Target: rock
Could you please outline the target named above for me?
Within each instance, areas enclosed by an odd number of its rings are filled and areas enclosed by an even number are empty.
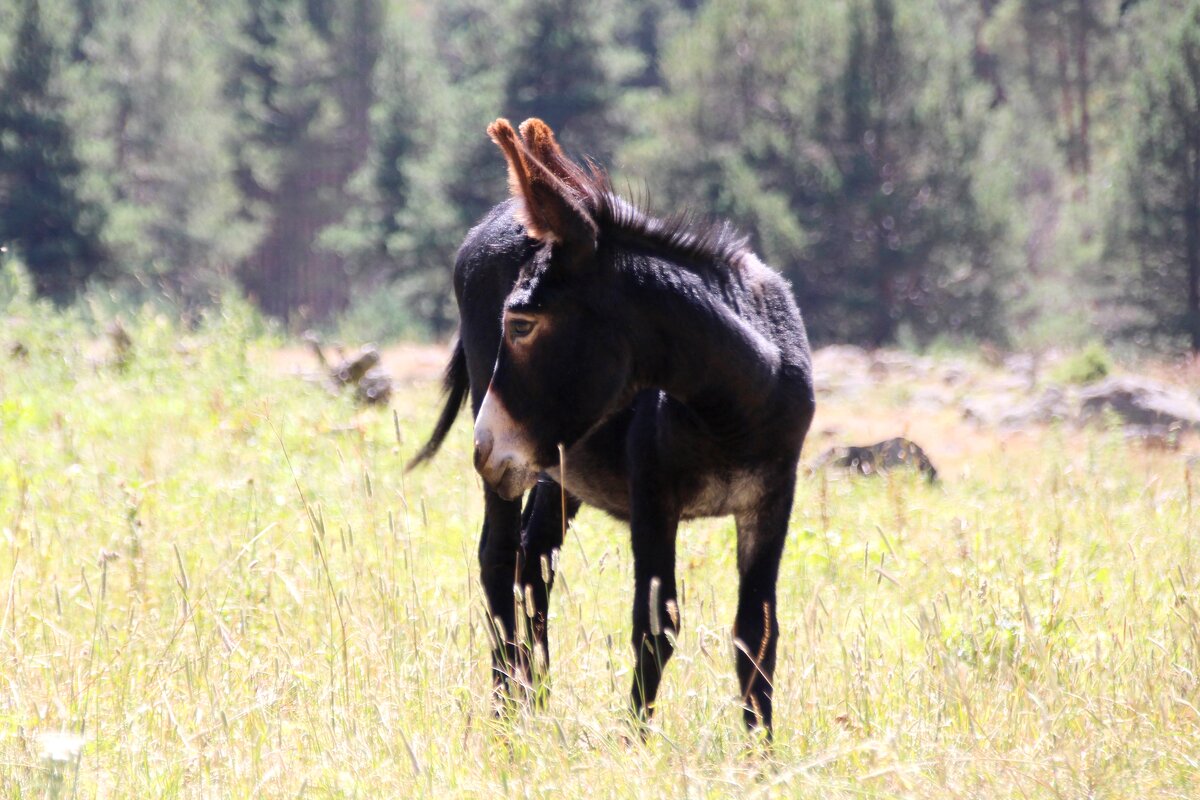
[[[330,369],[331,378],[344,385],[353,385],[357,386],[366,374],[379,366],[381,358],[377,349],[373,344],[363,345],[357,355],[352,358],[344,360]]]
[[[1102,420],[1107,412],[1115,413],[1124,424],[1135,426],[1161,426],[1176,430],[1189,430],[1200,429],[1200,402],[1185,392],[1137,376],[1125,376],[1105,379],[1085,387],[1080,392],[1081,406],[1080,417],[1083,422]]]
[[[1015,392],[1027,395],[1031,392],[1032,388],[1027,378],[1018,374],[1000,373],[981,378],[972,389],[980,391],[1007,392]]]
[[[816,350],[813,354],[813,367],[816,390],[819,395],[827,397],[832,396],[849,399],[859,398],[875,387],[876,382],[869,373],[871,357],[864,349],[853,345],[832,345]]]
[[[842,469],[869,476],[901,468],[916,469],[931,482],[937,481],[937,471],[925,452],[919,445],[905,438],[897,437],[867,446],[848,446],[831,448],[818,457],[813,465],[814,470],[829,467]]]
[[[1026,353],[1015,353],[1004,358],[1002,364],[1004,371],[1015,377],[1028,388],[1032,388],[1036,383],[1038,368],[1038,360],[1034,355]]]
[[[950,405],[954,402],[953,394],[944,388],[936,384],[919,384],[911,390],[906,405],[912,409],[930,412],[936,412]]]
[[[969,383],[972,378],[972,372],[969,366],[963,362],[955,360],[941,366],[940,377],[942,383],[948,387],[960,386]]]
[[[1147,449],[1158,450],[1176,451],[1180,449],[1180,430],[1176,427],[1161,425],[1129,425],[1124,427],[1123,432],[1126,442],[1139,445]]]
[[[1002,419],[1014,408],[1027,401],[1019,394],[1009,391],[996,393],[980,391],[974,391],[959,403],[963,420],[982,427],[995,427],[1000,425]]]
[[[867,371],[872,361],[871,355],[864,349],[855,345],[842,344],[823,347],[813,351],[812,360],[815,372]]]
[[[844,400],[854,400],[866,397],[877,388],[877,383],[866,374],[850,373],[836,376],[827,375],[815,377],[815,390],[818,396],[829,398],[833,397]]]
[[[870,365],[870,374],[880,378],[892,375],[902,377],[925,377],[932,370],[933,364],[932,360],[926,357],[918,356],[895,350],[879,350],[874,353]]]
[[[1072,396],[1061,387],[1051,386],[1032,399],[1028,394],[1013,387],[1010,380],[1003,380],[978,386],[960,403],[963,419],[982,426],[1013,430],[1025,429],[1035,425],[1045,425],[1074,419],[1074,402]]]
[[[1000,416],[998,423],[1001,428],[1016,429],[1026,428],[1032,425],[1043,425],[1066,420],[1071,417],[1071,407],[1065,391],[1058,387],[1049,387],[1036,398],[1012,407]]]
[[[961,402],[960,407],[962,420],[980,427],[992,425],[999,415],[994,403],[985,404],[973,398]]]
[[[315,331],[309,330],[303,334],[303,341],[310,347],[322,368],[328,370],[328,363],[322,348],[319,337]]]
[[[337,364],[330,365],[322,349],[319,339],[315,333],[310,331],[304,335],[304,340],[310,347],[321,365],[326,371],[329,383],[335,388],[349,386],[354,388],[356,398],[361,402],[367,404],[385,404],[390,400],[393,384],[391,376],[381,365],[381,357],[377,348],[372,344],[364,345],[354,357],[348,359],[343,355]]]
[[[390,399],[392,388],[392,380],[389,374],[381,367],[374,367],[366,372],[358,382],[356,388],[356,396],[360,402],[368,404],[386,404]]]

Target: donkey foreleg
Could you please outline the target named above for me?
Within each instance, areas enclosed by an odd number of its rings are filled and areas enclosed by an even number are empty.
[[[484,592],[488,617],[488,627],[492,643],[492,672],[494,696],[497,714],[510,698],[510,682],[528,682],[528,677],[523,677],[515,635],[516,601],[514,586],[518,585],[517,567],[521,517],[520,500],[506,501],[490,489],[485,489],[485,516],[479,548],[480,577]]]
[[[548,636],[549,598],[557,571],[558,554],[563,542],[565,527],[578,511],[580,504],[578,500],[568,495],[564,497],[560,486],[544,476],[534,488],[524,510],[518,564],[521,601],[518,623],[522,633],[519,641],[518,658],[529,674],[535,703],[541,708],[548,698],[549,655]]]

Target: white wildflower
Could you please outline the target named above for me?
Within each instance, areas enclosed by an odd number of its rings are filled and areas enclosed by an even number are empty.
[[[55,764],[72,763],[79,757],[84,741],[83,737],[73,733],[60,731],[43,733],[38,735],[38,741],[41,751],[42,760]]]

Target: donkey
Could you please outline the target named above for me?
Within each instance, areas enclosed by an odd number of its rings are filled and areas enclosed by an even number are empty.
[[[680,626],[675,559],[677,526],[685,518],[734,515],[737,529],[738,605],[734,628],[735,659],[747,727],[772,729],[773,679],[779,633],[775,589],[793,501],[799,455],[815,409],[810,350],[803,321],[787,283],[760,261],[728,224],[701,224],[685,215],[659,219],[616,195],[602,172],[589,162],[587,170],[565,156],[549,127],[537,119],[526,120],[517,132],[502,118],[487,129],[506,159],[511,197],[493,209],[467,236],[456,259],[454,283],[461,319],[460,336],[446,373],[447,400],[429,441],[409,467],[434,455],[469,392],[475,417],[474,464],[485,485],[485,516],[479,548],[481,578],[494,627],[493,676],[498,696],[548,666],[546,618],[563,529],[582,501],[630,523],[635,576],[632,635],[635,663],[630,702],[638,720],[648,721]]]

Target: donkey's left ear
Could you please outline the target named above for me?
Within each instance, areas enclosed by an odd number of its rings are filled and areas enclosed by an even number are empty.
[[[507,120],[499,119],[488,127],[488,134],[504,153],[508,164],[510,192],[523,202],[522,220],[530,237],[549,243],[557,243],[573,251],[591,252],[595,250],[598,231],[595,222],[580,204],[575,192],[554,174],[527,149]]]

